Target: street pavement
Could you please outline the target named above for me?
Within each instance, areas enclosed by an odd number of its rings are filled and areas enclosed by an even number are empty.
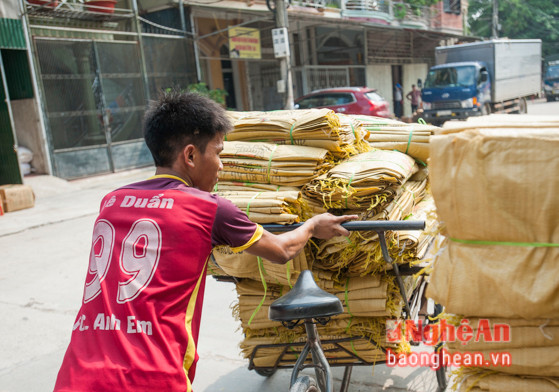
[[[108,192],[120,186],[149,177],[154,169],[151,167],[79,180],[67,181],[51,176],[26,176],[24,182],[34,188],[36,203],[33,208],[7,213],[0,217],[0,309],[2,316],[0,323],[0,392],[34,392],[51,391],[68,342],[73,324],[81,302],[83,285],[87,268],[92,229],[101,198]],[[200,359],[193,387],[195,392],[227,392],[287,391],[291,372],[282,369],[268,379],[247,369],[248,361],[242,358],[239,347],[243,337],[239,322],[233,318],[231,308],[236,300],[234,285],[208,277],[199,345]],[[436,390],[435,374],[430,368],[390,368],[384,365],[370,367],[354,367],[349,391],[408,391],[427,392]],[[339,390],[344,368],[334,368],[334,389]],[[417,350],[432,350],[421,345]]]

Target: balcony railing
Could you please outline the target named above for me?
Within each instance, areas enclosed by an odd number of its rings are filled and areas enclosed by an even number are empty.
[[[433,7],[428,7],[412,6],[406,3],[400,1],[386,0],[343,0],[341,12],[342,16],[349,18],[394,25],[408,26],[416,28],[428,28],[433,26],[433,21],[438,15],[438,10]]]

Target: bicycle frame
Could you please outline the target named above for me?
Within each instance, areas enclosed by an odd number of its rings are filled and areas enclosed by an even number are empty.
[[[321,391],[328,392],[333,392],[333,381],[330,367],[322,349],[316,325],[311,319],[305,319],[305,327],[307,335],[307,340],[305,345],[302,350],[300,355],[295,363],[291,377],[290,386],[291,386],[295,383],[301,370],[308,367],[314,367],[322,370],[324,375],[324,381],[319,376],[317,381],[319,384]],[[305,361],[310,351],[311,352],[313,365],[305,365]],[[326,385],[321,385],[323,383]]]

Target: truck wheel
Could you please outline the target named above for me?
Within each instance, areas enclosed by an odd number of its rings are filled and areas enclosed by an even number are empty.
[[[482,108],[481,114],[485,116],[491,114],[492,110],[491,109],[491,105],[489,103],[485,103]]]
[[[527,112],[527,103],[526,98],[520,98],[519,103],[519,114],[526,114]]]

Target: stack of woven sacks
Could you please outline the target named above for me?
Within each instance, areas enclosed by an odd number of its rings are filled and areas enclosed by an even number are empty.
[[[430,137],[438,131],[438,127],[431,125],[416,123],[407,123],[395,120],[370,116],[352,115],[351,117],[360,123],[360,125],[368,131],[367,139],[371,146],[378,149],[389,150],[396,150],[404,153],[425,164],[429,156],[429,145]]]
[[[540,122],[532,117],[531,124],[515,116],[514,124],[507,125],[505,117],[491,119],[485,128],[479,121],[454,125],[448,133],[432,138],[430,168],[432,190],[439,218],[445,227],[446,243],[435,262],[427,295],[444,306],[447,313],[458,315],[466,332],[458,342],[447,342],[449,352],[480,352],[487,362],[460,370],[457,382],[459,391],[539,391],[557,391],[559,387],[559,272],[559,120]]]
[[[433,203],[424,198],[427,181],[426,170],[420,170],[412,157],[400,152],[374,149],[365,141],[367,136],[361,121],[323,109],[320,110],[232,113],[236,127],[228,136],[222,156],[224,168],[215,192],[235,202],[254,222],[287,224],[305,220],[326,210],[336,214],[358,214],[362,220],[379,220],[426,219],[433,209]],[[385,342],[385,319],[400,316],[403,303],[393,276],[381,258],[378,236],[374,233],[353,233],[349,241],[345,238],[315,242],[293,260],[282,266],[244,253],[236,254],[225,248],[216,249],[213,253],[218,265],[212,264],[210,270],[216,275],[229,275],[240,279],[237,284],[239,299],[234,311],[241,323],[246,339],[240,344],[247,359],[254,353],[255,366],[273,367],[283,351],[283,347],[254,348],[260,345],[282,343],[296,343],[305,339],[304,326],[290,330],[268,319],[268,308],[271,302],[287,292],[303,269],[311,269],[318,285],[341,298],[346,311],[318,330],[322,339],[360,337],[344,343],[346,348],[366,361],[385,359],[381,348],[399,349],[395,344]],[[432,237],[423,232],[388,233],[391,253],[400,263],[421,258]],[[300,346],[294,345],[284,357],[285,361],[293,363]],[[348,356],[334,351],[328,355],[331,362],[339,355]],[[407,279],[408,289],[413,286],[413,279]]]

